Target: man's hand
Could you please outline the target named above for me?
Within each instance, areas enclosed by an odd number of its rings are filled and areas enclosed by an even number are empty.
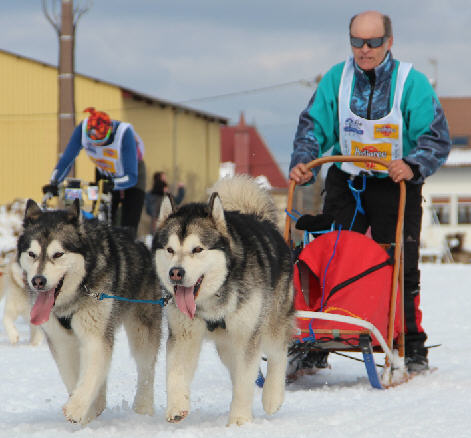
[[[58,196],[58,187],[57,183],[52,182],[43,186],[42,189],[43,194],[45,194],[49,193],[53,196]]]
[[[104,180],[103,181],[103,192],[104,194],[108,194],[112,192],[114,188],[114,182],[111,180],[106,179]]]
[[[307,168],[306,164],[302,163],[299,163],[291,169],[289,176],[289,178],[295,181],[298,185],[307,183],[309,181],[313,178],[313,174],[311,170]]]
[[[410,166],[401,159],[397,160],[392,160],[389,165],[388,168],[389,175],[393,181],[397,183],[403,180],[410,180],[415,176]]]

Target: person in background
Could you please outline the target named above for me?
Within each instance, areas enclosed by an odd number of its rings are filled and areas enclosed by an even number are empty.
[[[331,68],[324,76],[305,110],[301,113],[292,151],[289,177],[298,184],[311,184],[317,176],[305,165],[329,151],[334,155],[352,156],[373,154],[389,162],[387,170],[376,165],[372,168],[361,163],[336,163],[329,168],[326,178],[323,212],[332,216],[343,229],[349,229],[355,216],[357,204],[348,184],[349,180],[358,191],[365,187],[360,196],[364,214],[357,214],[351,230],[365,233],[370,226],[372,237],[378,242],[389,243],[394,241],[399,195],[399,181],[406,181],[406,202],[404,226],[404,266],[405,336],[405,360],[409,372],[419,372],[428,369],[427,349],[425,343],[427,336],[421,324],[422,314],[420,308],[420,275],[418,264],[422,211],[422,186],[426,177],[430,176],[446,161],[451,145],[447,121],[439,101],[426,76],[414,69],[411,64],[395,60],[391,52],[393,37],[390,17],[375,11],[367,11],[354,16],[350,21],[349,34],[353,57]],[[327,353],[312,352],[290,363],[288,378],[327,366]]]
[[[132,233],[136,236],[144,203],[146,178],[144,158],[144,145],[131,124],[116,120],[112,120],[106,112],[97,111],[92,106],[83,110],[90,115],[76,126],[67,146],[52,173],[50,183],[43,187],[43,193],[50,193],[57,195],[58,191],[57,187],[66,177],[80,151],[84,149],[89,157],[95,163],[97,180],[104,179],[110,182],[106,184],[112,191],[112,214],[113,224],[129,228]],[[117,211],[121,204],[120,224],[117,223]]]
[[[150,232],[152,235],[155,231],[156,223],[158,218],[163,197],[168,191],[168,185],[166,175],[163,171],[154,172],[152,189],[145,194],[145,208],[146,212],[151,218]],[[185,193],[185,188],[182,182],[177,185],[177,192],[174,198],[176,205],[179,205],[183,200]]]

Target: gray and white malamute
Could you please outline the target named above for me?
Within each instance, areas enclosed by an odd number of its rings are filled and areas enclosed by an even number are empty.
[[[185,205],[176,210],[170,197],[164,198],[153,242],[154,259],[160,280],[173,298],[167,308],[169,335],[167,343],[167,420],[171,422],[181,421],[190,410],[190,386],[196,366],[203,338],[208,337],[214,340],[220,358],[229,370],[232,380],[233,394],[228,423],[240,425],[251,420],[254,388],[263,351],[267,357],[267,374],[262,397],[264,410],[270,414],[276,412],[283,403],[287,360],[287,349],[293,330],[293,314],[292,264],[290,250],[276,227],[276,209],[268,193],[253,180],[242,176],[220,181],[215,187],[208,204],[193,203]]]
[[[26,287],[32,298],[31,322],[41,326],[70,397],[62,409],[68,421],[85,424],[101,413],[106,405],[106,383],[111,360],[115,331],[122,322],[127,332],[130,347],[137,364],[137,390],[133,407],[136,412],[151,415],[154,410],[154,372],[161,332],[161,307],[157,305],[117,301],[110,299],[98,300],[96,296],[102,293],[136,299],[158,299],[161,295],[150,252],[143,244],[135,241],[127,231],[109,227],[98,220],[82,220],[78,201],[69,210],[42,211],[34,201],[29,200],[26,207],[23,232],[19,238],[17,260],[23,272]]]

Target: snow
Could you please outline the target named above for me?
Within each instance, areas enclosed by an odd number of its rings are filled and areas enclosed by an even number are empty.
[[[0,325],[0,438],[32,437],[44,438],[73,436],[79,438],[112,437],[117,438],[158,437],[216,437],[255,438],[348,437],[441,438],[445,436],[458,438],[470,436],[471,420],[468,411],[471,380],[468,361],[471,357],[471,346],[466,343],[471,337],[471,308],[470,291],[471,265],[432,265],[422,264],[422,308],[424,312],[424,324],[429,336],[429,345],[441,344],[430,350],[429,359],[435,371],[415,377],[407,383],[385,390],[375,390],[369,385],[363,364],[334,355],[330,356],[331,369],[323,370],[313,376],[305,376],[295,383],[287,386],[285,401],[280,410],[272,416],[265,415],[261,403],[261,390],[256,388],[253,406],[254,422],[246,425],[226,427],[231,395],[231,384],[227,371],[220,362],[212,344],[205,342],[192,386],[192,409],[185,421],[175,424],[165,422],[165,330],[156,370],[155,416],[141,416],[131,411],[136,381],[136,373],[123,330],[118,332],[108,383],[107,408],[100,417],[84,427],[66,422],[62,412],[67,394],[46,343],[34,348],[28,344],[29,328],[25,321],[19,319],[20,344],[11,346],[4,330]],[[383,363],[383,355],[376,354],[376,362]],[[3,315],[5,300],[0,302],[0,315]]]

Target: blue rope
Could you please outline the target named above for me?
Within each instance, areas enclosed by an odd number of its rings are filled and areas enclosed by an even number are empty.
[[[324,271],[324,273],[322,287],[321,306],[320,310],[322,313],[323,309],[325,292],[325,286],[327,271],[332,260],[335,254],[337,247],[337,246],[341,231],[341,227],[340,225],[337,235],[335,243],[333,252],[328,262]]]
[[[303,239],[304,247],[309,244],[309,235],[310,233],[306,230],[305,230],[303,235]]]
[[[331,228],[326,230],[320,230],[312,232],[310,232],[306,230],[304,232],[304,240],[305,246],[308,242],[309,244],[309,234],[311,234],[315,237],[317,237],[317,235],[325,234],[331,232],[335,230],[335,225],[336,224],[332,223]]]
[[[101,293],[98,298],[98,300],[102,300],[105,298],[110,298],[122,301],[140,303],[157,304],[163,307],[165,306],[166,302],[165,298],[162,298],[158,300],[145,300],[131,299],[123,297]]]
[[[363,174],[362,187],[361,189],[356,189],[353,187],[353,183],[351,179],[348,180],[348,185],[352,193],[355,200],[356,204],[354,215],[351,222],[349,230],[351,230],[355,221],[357,213],[359,212],[365,216],[365,212],[361,204],[361,199],[360,194],[365,191],[366,185],[366,176],[367,175]]]
[[[285,209],[285,213],[295,222],[299,219],[297,218],[289,212],[287,211],[289,210]],[[292,211],[295,212],[295,210]],[[296,213],[300,214],[297,212],[296,212]]]

